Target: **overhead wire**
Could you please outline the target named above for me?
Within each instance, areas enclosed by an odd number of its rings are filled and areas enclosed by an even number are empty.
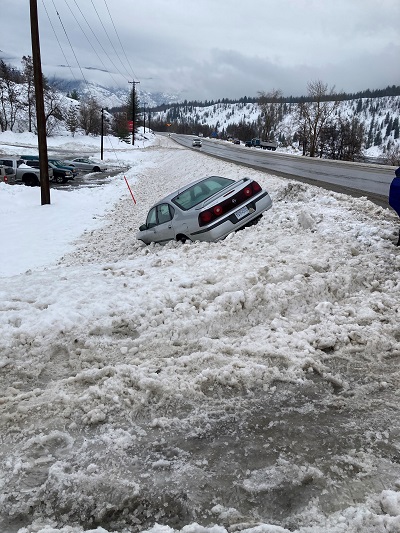
[[[59,12],[55,4],[55,0],[52,0],[53,6],[70,47],[87,88],[89,95],[92,97],[90,86],[85,76],[66,29]],[[92,48],[106,71],[117,86],[118,83],[109,71],[85,32],[68,3],[68,1],[64,0],[71,13],[79,27],[85,36],[89,44]],[[75,0],[73,0],[81,15],[103,51],[111,63],[120,75],[125,78],[128,83],[129,81],[114,63],[104,48]],[[71,73],[75,80],[78,81],[75,76],[67,58],[51,20],[49,13],[43,0],[42,1],[43,5],[50,23],[66,62],[71,71]],[[117,31],[109,9],[105,0],[107,10],[110,17],[111,21],[125,57],[134,77],[135,77],[133,70],[122,44]],[[109,36],[97,10],[92,0],[91,0],[94,9],[113,49],[123,68],[125,68]],[[112,144],[111,139],[109,139],[111,147],[114,152],[117,159],[118,157]]]
[[[104,68],[107,73],[108,73],[115,84],[118,85],[118,83],[113,76],[109,71],[104,62],[91,42],[85,31],[76,17],[70,6],[67,1],[68,0],[65,0],[65,3],[70,11],[76,22],[79,27],[86,38],[89,44],[92,48],[94,52]]]
[[[124,48],[118,33],[113,19],[107,3],[107,0],[104,0],[109,16],[120,45],[123,52],[131,73],[132,74],[132,78],[137,80],[138,79],[134,71],[127,55]]]
[[[63,55],[67,65],[70,70],[72,75],[74,79],[78,82],[77,78],[75,76],[71,66],[70,65],[67,58],[63,48],[61,45],[60,41],[53,25],[44,1],[45,0],[41,0],[48,19],[51,27],[52,29],[61,51]]]
[[[75,58],[77,64],[79,68],[83,78],[90,92],[90,90],[89,85],[84,74],[80,64],[77,57],[74,49],[70,40],[67,32],[63,23],[60,15],[56,7],[54,0],[52,0],[53,5],[59,19],[59,20],[64,32],[73,54]]]
[[[125,67],[120,58],[117,52],[104,24],[99,14],[93,1],[94,0],[91,0],[92,5],[94,9],[102,27],[104,32],[107,37],[114,52],[122,66],[123,70]]]
[[[112,60],[95,33],[82,11],[78,5],[76,0],[73,0],[75,4],[82,16],[88,26],[94,37],[104,53],[107,57],[112,65],[113,65],[115,69],[121,76],[125,78],[127,82],[129,81],[125,74],[122,73]],[[97,14],[97,9],[96,12]]]

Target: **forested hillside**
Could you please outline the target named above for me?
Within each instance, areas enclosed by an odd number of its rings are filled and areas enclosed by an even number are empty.
[[[188,104],[175,104],[153,113],[152,122],[154,129],[179,133],[192,133],[221,138],[237,138],[243,141],[256,137],[278,141],[280,147],[286,148],[294,146],[306,155],[321,156],[334,159],[359,160],[367,154],[386,158],[390,164],[399,164],[400,138],[399,129],[400,95],[391,96],[375,96],[328,100],[312,101],[301,99],[294,101],[268,101],[261,97],[258,101],[224,102],[217,102],[207,106]]]

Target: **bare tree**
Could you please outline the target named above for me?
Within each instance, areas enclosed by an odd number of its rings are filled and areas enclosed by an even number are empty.
[[[8,65],[2,60],[0,62],[0,126],[2,131],[13,130],[19,112],[22,106],[19,96],[19,92],[17,88],[16,75],[16,71]]]
[[[362,152],[364,137],[364,126],[356,116],[340,118],[334,121],[330,120],[321,130],[319,141],[319,147],[321,158],[324,153],[331,159],[337,159],[349,161],[354,161],[362,157]]]
[[[34,80],[34,76],[33,61],[31,56],[23,56],[21,61],[23,66],[22,75],[22,80],[25,85],[26,93],[26,99],[24,99],[23,105],[26,107],[28,115],[28,131],[31,132],[32,130],[32,123],[35,113],[35,97]]]
[[[59,92],[56,87],[52,86],[46,86],[44,93],[45,119],[46,123],[46,133],[50,135],[55,132],[60,122],[64,117],[64,108],[62,98]]]
[[[273,89],[269,92],[259,92],[258,104],[260,109],[261,120],[262,136],[265,140],[273,140],[275,130],[280,121],[281,116],[282,96],[281,90]]]
[[[89,97],[88,99],[82,100],[80,104],[79,117],[79,123],[80,127],[84,130],[86,135],[93,134],[98,136],[101,132],[101,108],[94,97]]]
[[[385,159],[387,165],[398,166],[400,165],[400,146],[396,145],[391,148],[391,149],[387,151]]]
[[[317,81],[309,82],[307,86],[308,96],[306,100],[298,104],[298,115],[299,129],[303,136],[303,155],[305,155],[306,146],[311,157],[315,157],[317,154],[319,138],[322,130],[339,106],[340,102],[334,99],[334,90],[333,86],[328,92],[328,86],[318,79]]]

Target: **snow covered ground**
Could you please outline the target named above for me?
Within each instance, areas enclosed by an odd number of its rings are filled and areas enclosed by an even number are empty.
[[[243,168],[180,147],[167,137],[149,137],[134,146],[107,147],[105,161],[111,166],[128,165],[130,170],[108,179],[102,187],[51,189],[51,205],[41,206],[39,189],[0,184],[0,199],[2,267],[0,277],[0,532],[5,533],[59,533],[106,532],[261,533],[398,533],[400,529],[400,418],[399,414],[400,306],[400,255],[396,243],[399,221],[395,214],[372,203]],[[184,183],[211,173],[235,178],[254,177],[268,190],[275,203],[258,224],[230,236],[222,242],[143,246],[134,237],[152,202]],[[90,150],[99,158],[98,140],[61,138],[48,140],[60,149]],[[35,139],[0,135],[2,153],[20,153],[19,144],[34,147]],[[133,203],[123,176],[128,179],[137,203]]]

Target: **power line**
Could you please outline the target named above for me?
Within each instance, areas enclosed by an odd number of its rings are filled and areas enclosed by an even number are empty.
[[[61,19],[60,15],[55,5],[55,4],[54,0],[52,0],[53,5],[56,12],[60,21],[60,23],[64,31],[64,32],[69,44],[78,66],[81,72],[83,78],[90,92],[90,89],[87,81],[85,77],[77,57],[73,48],[70,40],[63,23]]]
[[[132,77],[135,79],[139,79],[138,78],[134,72],[126,53],[121,41],[121,40],[117,31],[112,17],[106,0],[104,0],[106,7],[110,17],[110,19],[114,28],[116,34],[122,50],[125,56],[127,62],[131,70]]]
[[[78,5],[76,0],[73,0],[75,4],[85,21],[96,40],[104,53],[107,57],[118,73],[128,81],[127,76],[122,73],[112,60],[95,33]]]
[[[91,0],[92,5],[101,24],[105,34],[107,37],[116,56],[121,64],[123,69],[125,69],[125,67],[120,58],[111,40],[106,28],[103,23],[97,10],[94,4],[93,0]]]
[[[69,2],[65,2],[67,6],[75,20],[82,32],[85,36],[88,42],[91,47],[106,71],[110,76],[113,81],[114,81],[115,85],[118,85],[118,83],[109,71],[102,59],[88,37],[85,31],[79,22],[71,8],[68,3]]]
[[[75,76],[66,56],[57,34],[51,20],[45,4],[43,0],[42,1],[42,3],[46,13],[47,17],[52,28],[54,34],[58,43],[67,65],[69,68],[74,79],[78,82],[77,78]]]

